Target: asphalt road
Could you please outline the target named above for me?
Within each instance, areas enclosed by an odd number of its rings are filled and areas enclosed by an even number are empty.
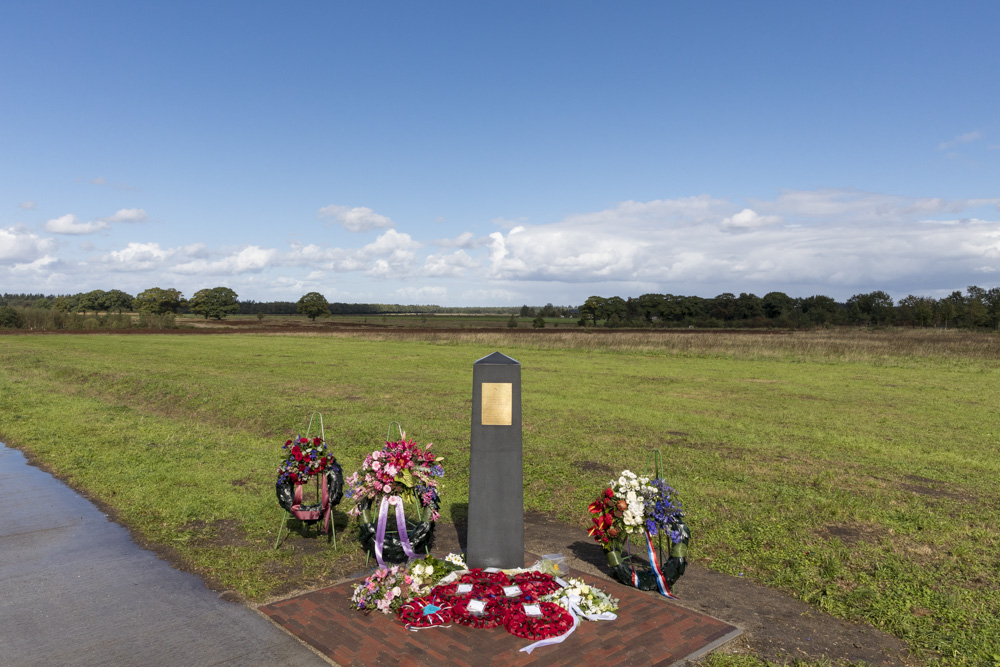
[[[228,665],[305,666],[330,664],[254,610],[223,600],[197,577],[174,569],[156,555],[135,545],[125,530],[108,519],[100,510],[49,474],[27,464],[21,452],[0,445],[0,665],[14,667],[118,665]]]

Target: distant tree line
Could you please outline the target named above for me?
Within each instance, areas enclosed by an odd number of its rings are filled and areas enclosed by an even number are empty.
[[[230,314],[283,315],[303,314],[313,319],[330,315],[476,314],[498,314],[534,318],[535,326],[544,326],[545,318],[574,317],[580,326],[629,327],[730,327],[795,328],[831,325],[938,327],[1000,330],[1000,288],[986,289],[971,285],[964,293],[957,291],[940,299],[910,294],[896,302],[884,291],[856,294],[842,303],[828,296],[792,297],[782,292],[770,292],[761,297],[751,293],[724,293],[712,298],[651,293],[629,298],[591,296],[579,308],[553,306],[551,302],[541,307],[445,307],[441,306],[328,302],[322,294],[312,291],[296,301],[240,301],[233,290],[224,286],[199,290],[188,300],[178,289],[151,287],[134,296],[120,290],[94,290],[71,295],[3,294],[0,298],[0,327],[65,328],[117,328],[131,326],[176,327],[174,316],[184,312],[221,320]],[[139,319],[131,318],[128,313],[139,313]]]
[[[936,327],[1000,329],[1000,288],[985,289],[970,285],[964,294],[958,290],[941,299],[909,295],[896,302],[884,291],[857,294],[842,303],[822,294],[798,299],[781,292],[771,292],[765,295],[723,293],[713,298],[664,294],[646,294],[632,298],[591,296],[579,308],[579,326],[628,327],[721,327],[798,328],[829,325]]]
[[[434,305],[413,305],[328,302],[319,292],[310,292],[296,302],[286,301],[261,302],[253,300],[240,301],[236,292],[226,286],[199,290],[188,300],[178,289],[151,287],[134,296],[120,290],[93,290],[70,295],[20,294],[3,294],[0,298],[0,327],[51,329],[122,328],[136,326],[175,327],[177,314],[190,313],[220,320],[231,314],[266,316],[303,314],[312,319],[334,315],[348,315],[463,314],[468,315],[491,314],[514,314],[519,312],[515,307],[445,307]],[[547,305],[539,310],[547,316],[565,316],[572,311]],[[520,312],[530,311],[534,314],[534,308],[523,306]],[[129,313],[139,313],[139,318],[132,318]]]

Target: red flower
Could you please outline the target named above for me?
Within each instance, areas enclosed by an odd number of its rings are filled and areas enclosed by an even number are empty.
[[[605,514],[602,516],[603,526],[605,529],[611,527],[614,521],[614,517],[610,514]]]
[[[599,514],[603,512],[603,503],[599,500],[592,503],[588,506],[589,512],[593,514]]]
[[[604,492],[604,497],[608,498],[609,499],[613,497],[614,493],[612,489],[611,488],[607,488]]]

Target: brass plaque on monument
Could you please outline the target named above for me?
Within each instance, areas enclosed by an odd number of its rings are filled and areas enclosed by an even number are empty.
[[[482,383],[482,425],[501,425],[510,426],[512,422],[512,383]]]

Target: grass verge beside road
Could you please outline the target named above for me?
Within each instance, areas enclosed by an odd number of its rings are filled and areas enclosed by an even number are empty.
[[[304,428],[313,409],[325,415],[327,440],[348,474],[359,466],[366,452],[380,445],[389,421],[399,421],[419,443],[433,442],[445,459],[444,518],[461,517],[468,495],[468,457],[472,362],[497,349],[522,362],[526,507],[579,525],[585,541],[586,504],[623,467],[643,472],[649,450],[662,450],[668,480],[679,490],[695,533],[692,557],[708,567],[780,588],[836,615],[868,622],[906,640],[922,658],[958,664],[1000,663],[1000,531],[996,528],[1000,387],[1000,354],[996,335],[949,332],[802,332],[791,334],[554,333],[530,337],[480,333],[407,335],[381,334],[302,336],[7,336],[0,338],[0,439],[26,452],[114,511],[143,541],[172,550],[190,569],[252,601],[330,582],[361,568],[364,559],[349,531],[336,550],[294,537],[279,551],[272,550],[280,515],[272,488],[283,441]],[[338,530],[347,529],[346,499],[338,511]]]

